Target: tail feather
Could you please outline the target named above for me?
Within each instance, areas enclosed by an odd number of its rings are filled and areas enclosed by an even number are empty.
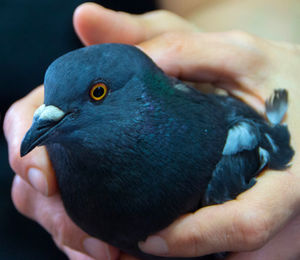
[[[288,105],[288,92],[284,89],[276,89],[269,99],[267,99],[265,103],[266,109],[266,114],[268,121],[274,125],[280,124],[283,118],[287,111]]]
[[[269,168],[273,169],[280,170],[287,168],[289,166],[288,164],[292,158],[294,154],[294,151],[290,145],[290,135],[287,126],[281,125],[277,125],[273,127],[268,129],[268,135],[265,135],[262,146],[264,148],[268,151],[270,155],[268,164]]]
[[[287,111],[288,105],[288,92],[284,89],[276,89],[273,94],[266,102],[266,115],[268,119],[272,126],[264,130],[265,134],[263,138],[261,146],[269,152],[269,160],[268,164],[269,168],[279,170],[287,168],[289,162],[292,158],[294,154],[294,151],[290,145],[290,135],[287,126],[280,124],[284,117]]]

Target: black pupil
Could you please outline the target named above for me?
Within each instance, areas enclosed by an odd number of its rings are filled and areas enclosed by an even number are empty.
[[[94,97],[99,98],[104,94],[104,88],[99,86],[100,87],[95,88],[93,92]]]

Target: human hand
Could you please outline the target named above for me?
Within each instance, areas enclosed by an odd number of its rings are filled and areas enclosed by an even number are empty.
[[[252,56],[251,50],[247,50],[247,46],[242,47],[247,43],[242,39],[247,37],[249,41],[254,40],[255,38],[251,36],[238,33],[230,33],[228,34],[183,34],[171,34],[163,36],[143,44],[141,46],[158,64],[160,66],[169,73],[175,76],[183,77],[186,79],[201,81],[207,81],[214,82],[216,85],[230,89],[232,93],[242,98],[248,102],[262,108],[261,99],[269,95],[269,90],[271,93],[271,88],[284,87],[274,84],[275,81],[271,84],[270,78],[268,78],[268,66],[260,64],[265,62],[264,58],[269,58],[269,56],[263,57],[255,57],[249,61]],[[32,114],[35,108],[32,108],[31,114],[25,113],[23,106],[29,106],[33,107],[33,98],[31,101],[27,100],[27,104],[24,99],[18,108],[10,109],[15,112],[8,113],[5,128],[7,129],[6,133],[10,147],[10,156],[13,167],[24,179],[28,179],[28,170],[29,166],[35,166],[43,170],[43,174],[45,174],[47,185],[43,185],[48,189],[47,195],[56,194],[56,185],[54,175],[45,152],[42,147],[35,151],[37,154],[23,158],[23,159],[18,158],[20,141],[31,122]],[[212,221],[207,219],[206,215],[207,209],[212,208],[207,214],[217,214],[217,211],[222,209],[216,207],[225,207],[228,214],[230,214],[230,206],[226,203],[223,205],[205,208],[195,214],[194,215],[199,217],[199,213],[206,209],[205,213],[200,213],[200,217],[198,221],[194,222],[192,230],[199,230],[199,237],[204,237],[206,241],[202,241],[200,245],[203,251],[195,252],[195,254],[203,254],[209,249],[217,251],[224,250],[221,248],[228,248],[226,250],[231,250],[228,246],[228,242],[225,238],[222,242],[222,233],[225,229],[225,224],[215,227],[211,226],[205,229],[201,229],[204,227],[198,225],[203,219],[207,220],[202,223],[211,223],[217,225]],[[30,192],[26,190],[24,180],[21,184],[18,180],[14,182],[13,191],[13,197],[16,205],[21,212],[30,216],[43,225],[47,230],[46,223],[53,223],[52,216],[54,216],[53,212],[56,212],[54,207],[48,212],[51,212],[50,216],[47,220],[44,215],[48,213],[42,214],[42,219],[40,219],[32,213],[38,209],[40,205],[54,205],[55,203],[49,200],[41,204],[37,203],[42,199],[35,196],[30,196]],[[119,28],[128,21],[128,26],[124,27],[132,29],[132,35],[139,35],[143,34],[145,38],[141,36],[140,41],[150,39],[152,35],[157,35],[162,32],[157,32],[157,30],[150,30],[156,26],[149,26],[149,30],[152,34],[145,34],[146,26],[144,30],[138,29],[139,25],[131,20],[130,23],[127,18],[131,19],[128,15],[112,13],[106,13],[108,17],[103,16],[104,13],[100,13],[99,18],[104,18],[103,26],[107,22],[110,23],[109,17],[113,17],[113,15],[117,15],[117,17],[124,17],[119,20],[120,23],[116,22],[115,30],[114,39],[111,35],[113,41],[120,41],[116,35],[120,35],[120,31]],[[78,32],[84,42],[89,43],[100,43],[106,41],[105,39],[101,38],[102,33],[97,34],[85,33],[85,26],[89,27],[92,23],[91,21],[86,24],[82,23],[86,18],[88,21],[88,17],[97,17],[97,14],[89,15],[92,10],[83,9],[75,15],[75,20],[74,22]],[[79,229],[69,220],[67,216],[61,219],[65,219],[62,224],[57,223],[52,226],[57,227],[61,226],[70,228],[65,228],[64,235],[59,235],[62,237],[67,236],[58,243],[60,245],[67,245],[71,248],[73,248],[82,252],[86,252],[82,246],[80,237],[76,232],[82,232],[81,230],[75,232],[74,230]],[[238,216],[244,212],[237,210],[238,206],[231,205],[235,213],[236,212],[237,219],[241,225],[237,225],[237,231],[245,231],[251,231],[248,225],[243,222],[243,219],[249,211],[245,211],[243,216]],[[252,198],[252,207],[256,206],[261,210],[258,206],[266,202],[272,202],[269,208],[273,205],[281,206],[283,210],[291,207],[288,207],[281,200],[281,203],[265,200],[264,199],[266,198],[258,196]],[[180,241],[187,247],[187,243],[190,244],[189,239],[192,237],[189,234],[190,229],[187,229]],[[24,130],[22,134],[15,129],[9,128],[14,125],[18,126],[18,121],[23,121],[27,119],[27,125],[19,125],[18,128]],[[193,220],[190,215],[183,218],[184,221],[175,222],[175,224],[171,226],[180,227],[180,223],[189,223],[189,220]],[[280,220],[281,224],[277,228],[287,222],[291,218],[292,214],[286,214],[290,216],[286,216]],[[255,75],[259,71],[258,67],[252,69],[252,65],[260,65],[259,68],[262,68],[265,74]],[[233,238],[240,242],[235,244],[242,246],[243,242],[247,247],[247,241],[242,239],[239,241],[238,236]],[[273,67],[282,62],[278,59],[276,64],[276,59],[274,59],[272,63],[270,60],[268,65]],[[101,32],[101,26],[95,23],[87,32],[91,32],[100,26],[99,32]],[[162,21],[158,19],[154,19],[152,24],[150,21],[148,24],[152,25],[159,20],[158,24],[162,24]],[[239,56],[237,61],[233,54],[236,52],[236,49],[239,50]],[[293,108],[292,109],[293,103],[292,101],[289,112],[289,119],[292,111],[298,111]],[[260,222],[257,222],[258,227],[252,226],[253,230],[259,231]],[[198,60],[194,56],[196,50],[201,57],[197,56],[197,58],[203,58]],[[127,38],[125,42],[133,44],[138,42],[133,41],[131,42]],[[254,43],[250,44],[248,42],[248,47],[257,47]],[[232,226],[232,218],[228,218],[228,224]],[[212,249],[215,240],[219,242],[216,247]],[[172,241],[166,240],[169,244],[169,248],[172,248]],[[260,197],[258,205],[256,205],[254,199],[256,199]],[[276,79],[280,79],[280,75],[286,75],[282,71]],[[192,25],[188,31],[194,31],[195,29]],[[191,36],[195,37],[194,40],[188,41]],[[225,63],[232,59],[232,64],[227,64]],[[196,242],[191,244],[191,246],[195,245],[198,240],[194,237]],[[266,86],[265,88],[259,88],[260,84]],[[74,242],[67,237],[76,238]],[[295,128],[289,122],[290,129]],[[58,200],[62,207],[62,205],[59,196],[58,195]],[[65,214],[63,207],[61,213],[65,216]],[[113,252],[115,258],[116,256],[116,252],[110,248]],[[30,199],[31,203],[26,204],[26,201]],[[269,185],[265,184],[269,189],[273,189]],[[251,209],[251,205],[247,208],[245,204],[245,209]],[[227,38],[227,43],[221,41]],[[265,41],[258,39],[255,39],[259,41],[257,43]],[[39,105],[43,101],[41,96]],[[294,206],[291,210],[295,214]],[[221,212],[221,216],[226,216],[223,212]],[[104,250],[99,250],[100,254],[103,253]],[[134,16],[133,19],[138,19],[138,16]],[[185,254],[184,250],[178,253]],[[38,93],[33,93],[36,98]],[[116,17],[114,17],[114,21],[118,21]],[[291,61],[295,61],[298,59],[291,59]],[[283,179],[290,178],[282,176]],[[263,191],[261,187],[258,192]],[[290,204],[295,206],[296,202]],[[50,233],[54,234],[56,232],[50,231]],[[204,231],[211,231],[210,236],[209,233]],[[16,142],[16,135],[19,138]],[[168,15],[165,13],[159,13],[164,15]],[[224,52],[222,54],[222,48],[224,48]],[[218,53],[213,53],[218,49]],[[258,78],[262,82],[257,82]],[[40,160],[43,162],[38,162],[35,160]],[[43,183],[43,181],[38,181],[38,183]],[[289,194],[291,198],[294,194]],[[192,222],[188,226],[192,227]],[[87,235],[83,233],[82,236],[83,237]],[[173,241],[173,246],[177,246]],[[236,203],[240,202],[240,196],[239,199]],[[289,198],[289,196],[284,196],[285,198]],[[163,41],[165,44],[160,45]],[[172,30],[172,26],[168,30]],[[163,52],[163,56],[159,54]],[[247,80],[251,80],[247,84]],[[260,180],[259,182],[254,188],[261,182]],[[34,184],[34,186],[38,186],[38,184]],[[102,248],[97,246],[94,248]],[[240,249],[232,249],[236,251]],[[278,72],[278,69],[273,71]],[[24,113],[24,114],[21,113],[21,109]],[[282,214],[277,216],[282,217]],[[291,95],[291,91],[288,87],[290,93]],[[271,210],[268,208],[264,210]],[[276,232],[277,229],[272,230]],[[80,19],[83,19],[80,23]],[[178,27],[177,23],[175,27]],[[290,84],[291,86],[296,84]],[[296,148],[295,144],[293,148]],[[270,175],[268,172],[266,175]],[[294,198],[294,199],[298,201],[298,199]],[[172,229],[176,231],[176,228]],[[253,235],[259,235],[258,233]],[[74,260],[76,258],[72,256]],[[96,258],[100,258],[97,255]],[[171,41],[175,40],[174,43]],[[106,28],[107,26],[102,27]],[[296,69],[296,67],[292,67]],[[251,203],[251,196],[250,201]]]
[[[159,245],[162,250],[169,246],[169,253],[162,255],[169,256],[196,256],[219,251],[245,251],[254,250],[253,252],[232,254],[228,259],[297,259],[300,252],[298,243],[299,239],[299,204],[300,200],[299,187],[299,156],[296,152],[292,167],[283,172],[267,171],[260,177],[258,183],[249,191],[241,195],[234,201],[228,202],[223,205],[208,207],[195,213],[184,216],[174,223],[167,229],[159,233],[164,242],[160,239],[148,238],[148,247],[142,242],[140,247],[151,253],[156,253],[152,250]],[[300,126],[297,120],[299,108],[298,100],[300,93],[298,86],[298,71],[300,67],[300,47],[293,45],[268,41],[240,32],[203,34],[199,33],[173,33],[164,35],[138,45],[165,71],[169,74],[189,81],[210,82],[219,87],[227,89],[231,94],[240,98],[261,112],[264,112],[264,100],[277,88],[286,88],[290,95],[289,110],[287,120],[292,136],[292,144],[297,153],[300,141],[297,135]],[[92,38],[94,43],[99,43],[96,38]],[[84,35],[88,43],[89,35]]]
[[[286,88],[289,93],[289,111],[286,119],[292,136],[292,145],[296,152],[291,167],[281,172],[268,170],[259,176],[257,184],[249,190],[238,196],[236,200],[230,201],[220,205],[203,208],[194,213],[183,216],[164,230],[140,243],[140,247],[147,253],[168,256],[192,257],[216,252],[229,251],[233,252],[248,251],[254,252],[232,254],[228,259],[298,259],[300,254],[299,240],[300,224],[300,158],[297,152],[300,147],[300,124],[298,119],[300,91],[298,84],[300,64],[300,47],[290,44],[268,41],[240,32],[228,32],[224,33],[173,33],[164,35],[139,45],[168,74],[190,81],[210,82],[219,87],[224,88],[260,111],[264,111],[264,100],[277,88]]]

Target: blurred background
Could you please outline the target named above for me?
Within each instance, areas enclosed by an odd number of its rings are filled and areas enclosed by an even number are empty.
[[[72,15],[75,8],[85,1],[75,0],[0,0],[0,80],[1,93],[0,98],[1,125],[5,112],[14,101],[24,96],[31,90],[42,83],[45,70],[54,59],[67,52],[82,46],[75,34],[72,25]],[[300,43],[300,0],[242,0],[156,0],[135,1],[131,0],[104,0],[95,2],[112,9],[134,13],[142,13],[159,8],[168,9],[184,17],[197,25],[204,31],[224,31],[234,29],[244,30],[262,37],[282,41]],[[7,150],[1,126],[0,140],[0,259],[14,259],[67,259],[64,255],[56,248],[50,236],[36,224],[22,216],[15,210],[10,197],[10,190],[13,174],[8,164]]]

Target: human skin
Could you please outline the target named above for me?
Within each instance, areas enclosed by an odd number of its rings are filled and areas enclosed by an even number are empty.
[[[199,26],[206,32],[217,31],[226,31],[237,28],[246,32],[252,33],[265,39],[285,41],[298,43],[300,42],[299,17],[300,2],[297,0],[247,0],[239,1],[241,0],[190,0],[186,1],[178,0],[158,0],[158,7],[169,10],[183,17],[187,20]]]
[[[298,259],[300,254],[300,159],[297,152],[300,145],[299,129],[300,125],[298,118],[300,91],[298,86],[300,66],[300,47],[292,44],[268,41],[242,32],[208,33],[198,33],[196,27],[168,12],[156,12],[140,16],[111,11],[92,4],[85,4],[77,9],[74,15],[74,26],[83,43],[87,45],[108,42],[119,42],[137,45],[144,51],[168,74],[189,81],[213,83],[217,87],[225,88],[233,95],[243,100],[261,112],[264,108],[263,101],[277,88],[286,88],[289,93],[289,110],[286,118],[292,137],[292,145],[296,152],[291,167],[284,171],[265,171],[259,177],[256,185],[233,200],[220,205],[203,208],[192,214],[184,215],[166,229],[147,239],[145,243],[139,243],[144,252],[168,256],[197,256],[220,251],[228,251],[239,252],[252,250],[252,252],[231,254],[228,259]],[[31,125],[33,114],[36,108],[43,103],[43,87],[39,87],[22,99],[13,104],[5,116],[4,129],[8,143],[10,164],[17,174],[12,187],[12,197],[16,207],[20,212],[41,224],[52,236],[57,245],[72,259],[104,259],[129,258],[128,255],[119,254],[118,250],[90,237],[72,222],[66,214],[58,191],[54,173],[44,147],[39,147],[23,158],[19,156],[20,144],[25,133]],[[161,24],[166,24],[162,29]]]

